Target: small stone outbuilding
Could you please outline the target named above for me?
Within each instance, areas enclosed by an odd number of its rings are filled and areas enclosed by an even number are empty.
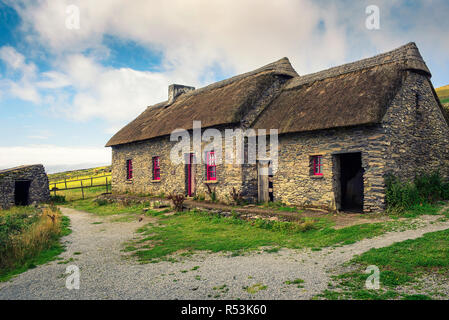
[[[47,202],[50,200],[49,184],[47,176],[43,165],[39,164],[37,165],[29,165],[16,167],[8,169],[0,170],[0,208],[7,209],[15,205],[29,205],[34,203]]]
[[[448,120],[431,82],[431,74],[415,43],[410,43],[397,49],[369,58],[308,75],[299,75],[285,58],[253,71],[224,80],[199,89],[177,85],[169,86],[169,100],[149,107],[134,120],[114,135],[106,145],[112,147],[112,192],[167,194],[176,190],[192,197],[204,195],[212,185],[219,201],[228,202],[234,188],[250,201],[277,201],[303,207],[315,207],[341,211],[376,212],[386,207],[386,193],[385,176],[392,174],[404,181],[411,179],[420,171],[429,172],[439,170],[444,178],[449,178],[449,131]],[[201,128],[213,128],[222,132],[228,129],[253,129],[259,131],[275,129],[279,132],[278,170],[267,177],[258,170],[268,160],[258,155],[256,164],[228,164],[215,162],[215,150],[206,153],[193,147],[184,152],[186,159],[206,159],[201,165],[189,160],[184,165],[171,162],[171,151],[178,142],[170,140],[170,134],[179,128],[185,129],[193,137],[194,121],[201,121]]]

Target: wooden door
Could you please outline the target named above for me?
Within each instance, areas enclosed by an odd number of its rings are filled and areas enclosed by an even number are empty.
[[[262,203],[266,203],[270,200],[269,193],[269,161],[260,160],[259,159],[257,168],[258,172],[258,201]]]

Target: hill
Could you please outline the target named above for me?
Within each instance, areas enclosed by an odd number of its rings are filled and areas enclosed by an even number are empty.
[[[449,85],[447,85],[436,89],[436,91],[440,99],[443,104],[449,104]]]
[[[61,172],[57,173],[49,174],[48,175],[50,182],[56,182],[61,181],[65,179],[69,180],[89,178],[92,177],[103,176],[106,174],[110,174],[111,170],[111,166],[104,166],[102,167],[91,168],[69,171]]]

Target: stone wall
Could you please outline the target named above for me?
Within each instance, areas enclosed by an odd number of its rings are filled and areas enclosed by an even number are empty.
[[[26,166],[0,171],[0,207],[4,209],[9,208],[15,204],[15,181],[22,180],[26,180],[30,181],[29,196],[28,203],[31,204],[35,202],[48,202],[50,198],[48,178],[42,165],[34,165],[32,166]]]
[[[391,173],[404,181],[412,179],[419,172],[430,172],[439,170],[445,178],[449,178],[449,128],[434,96],[430,81],[426,76],[413,72],[407,72],[402,88],[397,93],[388,109],[380,126],[352,128],[286,135],[280,138],[279,163],[279,171],[274,177],[274,200],[305,207],[321,207],[336,210],[339,197],[337,185],[339,171],[334,156],[341,153],[361,152],[364,172],[364,212],[373,212],[385,209],[385,175]],[[324,164],[323,168],[324,172],[323,176],[317,177],[310,174],[310,160],[311,155],[323,155]]]
[[[364,171],[364,212],[371,212],[384,209],[384,181],[383,177],[385,164],[385,152],[387,143],[383,128],[379,126],[341,129],[316,132],[284,135],[279,138],[279,170],[274,174],[273,185],[274,200],[288,204],[303,207],[317,207],[332,210],[337,210],[337,178],[338,168],[334,168],[336,163],[335,156],[339,154],[360,152]],[[316,176],[312,174],[310,158],[315,155],[323,155],[323,176]]]
[[[431,171],[440,170],[445,177],[449,177],[449,128],[435,99],[429,79],[424,75],[414,72],[407,72],[402,87],[397,93],[387,110],[382,123],[378,125],[336,129],[283,135],[279,137],[279,167],[273,178],[273,190],[274,200],[303,207],[318,207],[333,210],[339,209],[339,182],[338,154],[360,152],[364,173],[363,179],[364,195],[363,212],[375,212],[385,209],[385,174],[392,173],[404,180],[413,178],[418,171]],[[170,151],[175,142],[170,142],[169,137],[165,136],[147,141],[113,147],[113,192],[147,193],[157,195],[162,193],[166,195],[174,191],[186,193],[186,173],[184,164],[175,165],[170,162]],[[217,164],[217,181],[210,185],[216,188],[217,198],[223,202],[230,202],[230,193],[233,187],[242,192],[244,197],[249,200],[257,200],[257,165],[239,165]],[[196,195],[207,195],[205,164],[195,165]],[[313,155],[323,155],[323,176],[312,176],[310,160]],[[152,160],[153,156],[159,156],[161,165],[161,181],[152,181]],[[134,177],[130,182],[126,178],[126,162],[129,158],[133,160]]]
[[[187,193],[186,177],[186,169],[184,164],[175,164],[170,161],[170,151],[176,142],[170,142],[169,136],[166,136],[137,143],[115,146],[112,149],[112,191],[115,193],[123,193],[127,192],[137,194],[167,195],[173,192],[180,193]],[[205,165],[203,161],[201,164],[194,164],[195,188],[195,195],[203,196],[208,200],[206,183],[210,185],[213,190],[215,188],[218,201],[229,202],[231,193],[233,186],[239,192],[242,188],[242,169],[240,165],[227,164],[223,163],[216,166],[216,173],[217,177],[216,181],[207,181]],[[160,156],[160,180],[153,180],[152,158],[156,156]],[[132,159],[133,165],[133,179],[127,181],[126,160]],[[202,142],[202,153],[206,143]],[[225,150],[223,145],[222,154],[224,155]],[[198,160],[202,155],[196,154]],[[225,133],[221,130],[223,137]]]
[[[427,77],[413,72],[407,72],[403,87],[389,108],[384,118],[384,126],[390,141],[387,151],[388,161],[392,164],[385,170],[404,180],[413,179],[416,173],[420,171],[426,172],[439,171],[445,178],[449,178],[449,137],[449,128],[433,93],[430,81]]]

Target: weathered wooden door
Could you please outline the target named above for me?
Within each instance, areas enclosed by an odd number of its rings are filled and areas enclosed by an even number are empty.
[[[270,200],[269,193],[269,161],[261,160],[260,161],[259,159],[257,168],[258,172],[258,201],[262,203],[266,203]]]

